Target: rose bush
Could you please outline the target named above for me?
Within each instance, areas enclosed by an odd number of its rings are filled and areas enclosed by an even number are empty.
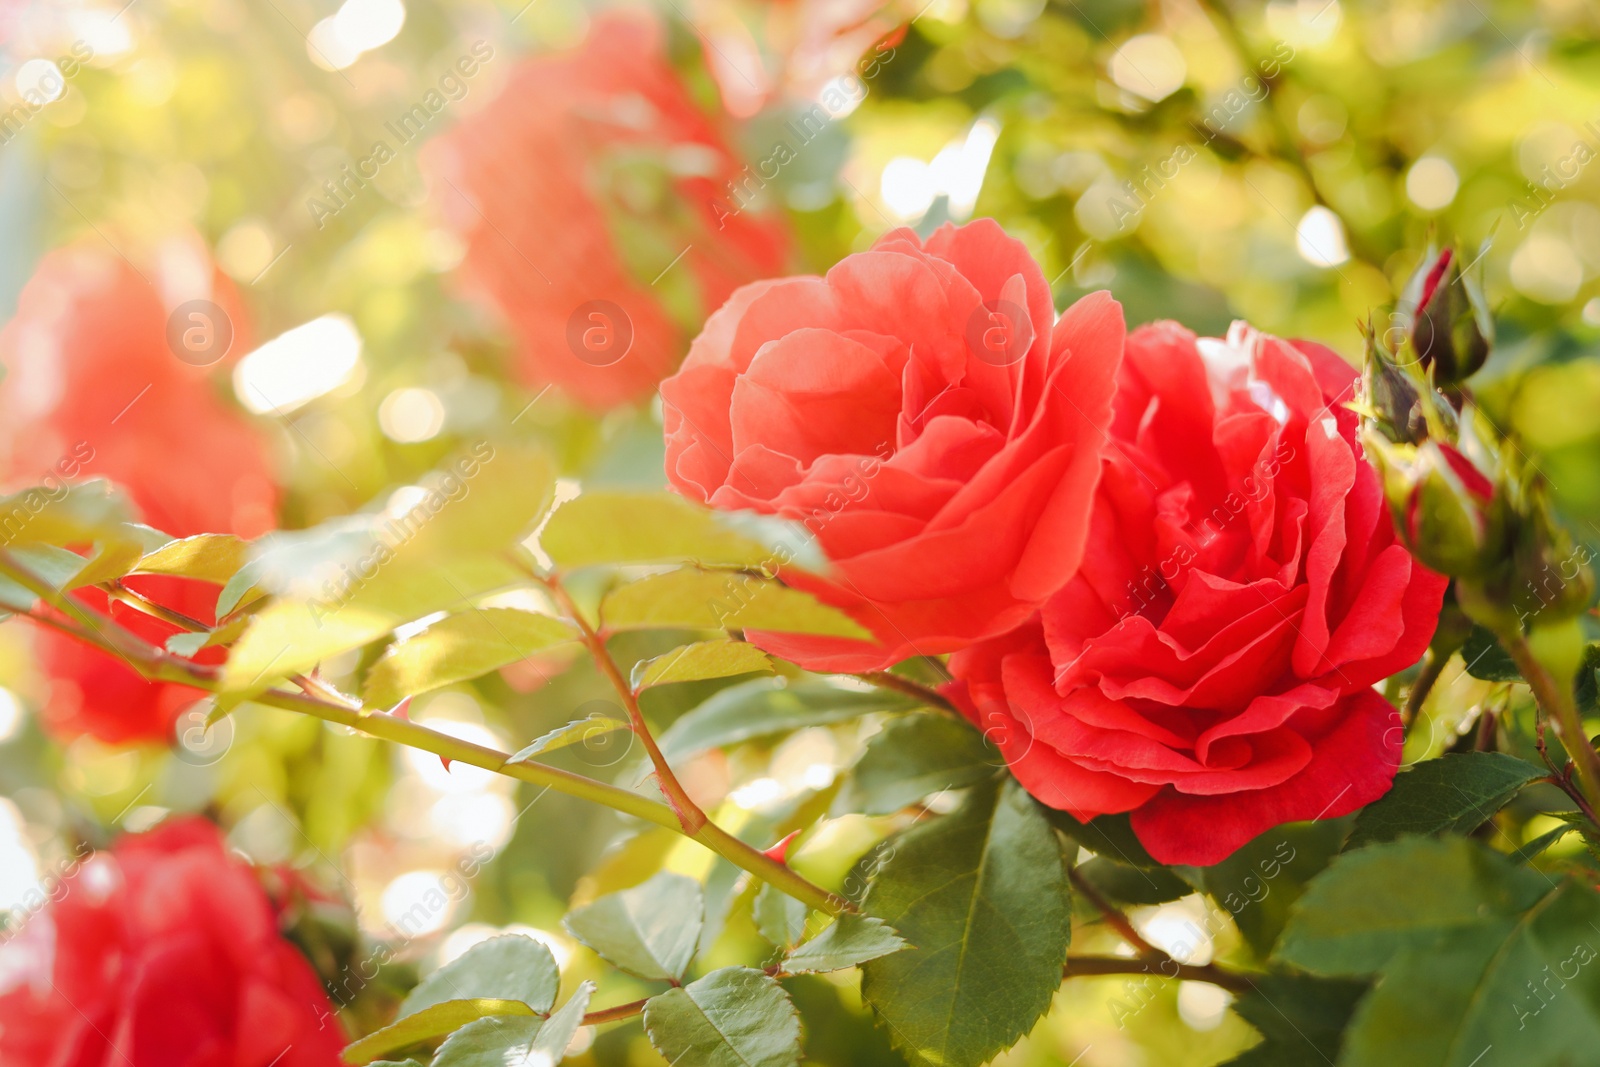
[[[190,365],[174,355],[167,334],[170,307],[191,299],[211,299],[228,319],[234,336],[227,355],[234,358],[249,348],[248,323],[231,285],[190,242],[177,239],[156,250],[143,273],[125,258],[88,244],[47,254],[20,295],[18,313],[0,333],[0,364],[8,370],[0,385],[0,468],[9,486],[39,485],[62,494],[83,477],[109,477],[130,495],[146,523],[174,536],[223,531],[251,538],[273,527],[278,491],[268,444],[262,433],[220,394],[228,379],[216,366]],[[204,694],[187,687],[146,681],[123,663],[97,654],[70,638],[41,628],[36,635],[40,662],[52,685],[42,720],[53,733],[67,738],[88,734],[109,742],[169,740],[179,711]],[[216,591],[194,581],[146,576],[129,578],[128,586],[176,610],[209,623]],[[111,609],[117,621],[146,639],[162,642],[175,628],[120,604]],[[103,609],[106,597],[88,590],[79,596]]]
[[[1370,687],[1418,659],[1433,633],[1447,580],[1418,565],[1397,540],[1378,478],[1360,454],[1352,398],[1356,372],[1325,347],[1280,341],[1237,323],[1226,340],[1202,340],[1171,322],[1136,329],[1128,338],[1111,431],[1082,569],[1025,627],[953,656],[954,692],[966,713],[998,744],[1021,783],[1040,800],[1081,820],[1125,811],[1150,854],[1164,863],[1214,863],[1274,824],[1347,814],[1385,794],[1397,769],[1401,738],[1393,707]]]
[[[958,228],[946,225],[924,243],[909,231],[896,231],[819,277],[792,278],[746,286],[711,317],[680,371],[662,385],[669,480],[677,492],[720,509],[748,509],[806,523],[833,567],[826,578],[791,569],[784,579],[851,614],[877,641],[766,632],[748,634],[753,643],[812,670],[857,671],[881,668],[912,655],[944,654],[1017,626],[1074,573],[1082,554],[1124,331],[1120,306],[1102,292],[1083,298],[1056,321],[1049,286],[1028,251],[989,219]]]
[[[20,933],[0,947],[0,1067],[334,1067],[345,1037],[318,978],[305,958],[280,934],[274,909],[248,865],[229,854],[215,825],[186,817],[144,834],[125,837],[108,851],[92,855],[60,888],[54,903],[30,918]]]
[[[752,209],[725,217],[717,208],[741,168],[719,127],[699,109],[666,57],[663,28],[642,9],[597,15],[581,47],[522,61],[493,102],[426,147],[423,163],[435,178],[434,201],[467,241],[461,280],[505,317],[520,346],[515,373],[530,387],[554,383],[591,408],[607,407],[646,396],[676,363],[693,328],[740,284],[780,272],[788,255],[788,232],[773,215]],[[610,308],[585,308],[602,299]]]

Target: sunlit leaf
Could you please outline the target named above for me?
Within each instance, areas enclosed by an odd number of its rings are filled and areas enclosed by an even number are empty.
[[[709,748],[726,746],[808,727],[852,720],[873,713],[903,711],[916,706],[916,700],[894,691],[846,689],[820,682],[792,683],[784,679],[755,679],[722,690],[676,721],[660,737],[660,747],[671,758],[681,758]]]
[[[136,573],[160,574],[204,580],[222,585],[227,583],[249,558],[250,543],[230,534],[212,534],[208,533],[171,541],[140,559],[134,569]]]
[[[662,562],[692,562],[758,567],[772,560],[772,548],[728,528],[713,510],[696,506],[673,493],[589,490],[558,508],[540,534],[540,544],[559,567],[579,567],[584,565]]]
[[[682,646],[658,657],[641,662],[635,667],[632,685],[636,691],[658,685],[733,676],[754,672],[771,672],[773,662],[764,652],[752,645],[738,641],[719,639]]]
[[[596,713],[584,719],[570,722],[541,736],[513,755],[506,763],[510,764],[527,761],[544,754],[577,744],[587,744],[598,738],[619,730],[629,730],[629,725],[625,720]]]
[[[810,595],[772,580],[740,572],[685,568],[626,584],[607,595],[601,605],[601,618],[613,629],[662,628],[703,629],[759,629],[870,640],[873,635],[843,612],[823,604]]]
[[[354,1042],[344,1049],[342,1056],[346,1063],[354,1065],[366,1064],[380,1056],[449,1034],[475,1020],[499,1016],[532,1016],[536,1013],[531,1007],[517,1000],[479,998],[446,1000],[401,1018],[394,1023]]]
[[[425,631],[389,646],[369,671],[363,700],[371,707],[390,707],[401,699],[477,677],[541,651],[581,636],[574,626],[556,618],[511,608],[474,608],[432,623]]]
[[[507,1017],[483,1019],[469,1023],[446,1039],[432,1060],[431,1067],[550,1067],[551,1061],[542,1053],[536,1057],[532,1049],[545,1023],[540,1018]]]

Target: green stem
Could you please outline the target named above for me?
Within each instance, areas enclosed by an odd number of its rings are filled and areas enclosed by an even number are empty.
[[[549,591],[556,602],[580,630],[582,639],[598,669],[610,682],[624,704],[633,732],[643,743],[662,791],[677,814],[685,834],[693,838],[708,822],[707,816],[692,799],[676,776],[652,735],[639,707],[637,694],[623,677],[600,632],[588,622],[558,578],[550,576],[536,579]]]
[[[1435,650],[1429,649],[1424,658],[1417,678],[1409,690],[1402,712],[1402,724],[1407,730],[1415,720],[1433,687],[1442,674],[1449,659],[1449,655],[1441,655]]]
[[[1254,987],[1249,977],[1241,973],[1227,970],[1213,964],[1203,965],[1183,964],[1163,952],[1159,957],[1131,957],[1069,956],[1063,974],[1064,978],[1113,975],[1139,975],[1205,982],[1235,993],[1245,993]]]
[[[398,717],[362,709],[312,693],[269,690],[252,698],[253,702],[308,715],[379,738],[412,747],[596,803],[686,835],[752,875],[770,883],[814,909],[835,915],[851,909],[849,904],[707,820],[691,834],[671,806],[604,782],[545,765],[528,762],[510,763],[511,754],[469,742]],[[222,687],[218,669],[171,655],[76,604],[0,549],[0,571],[74,619],[79,625],[28,612],[30,618],[120,656],[144,677],[215,692]],[[116,634],[123,647],[114,646],[111,635]]]
[[[936,690],[905,677],[888,671],[869,671],[855,674],[854,676],[875,686],[900,692],[910,696],[932,707],[954,714],[960,714],[954,704]]]
[[[1600,811],[1600,755],[1588,739],[1573,694],[1570,679],[1564,684],[1553,677],[1534,654],[1519,629],[1512,627],[1497,633],[1497,637],[1510,655],[1553,724],[1575,767],[1579,788],[1587,804],[1591,819]]]

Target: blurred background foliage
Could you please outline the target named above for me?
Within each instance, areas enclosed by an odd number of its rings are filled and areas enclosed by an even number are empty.
[[[1600,14],[1590,0],[927,0],[827,5],[799,0],[662,0],[669,54],[699,105],[752,166],[795,146],[756,199],[790,220],[792,270],[820,271],[894,227],[992,215],[1033,249],[1062,307],[1087,290],[1110,287],[1134,323],[1167,317],[1218,335],[1234,317],[1359,356],[1358,320],[1384,317],[1431,238],[1477,248],[1502,340],[1477,389],[1491,416],[1523,441],[1580,537],[1600,531]],[[176,234],[199,233],[242,293],[257,341],[336,312],[355,325],[355,352],[298,408],[254,414],[274,438],[286,529],[383,503],[463,445],[485,436],[541,438],[583,484],[661,484],[659,414],[649,403],[599,414],[515,383],[508,332],[452,282],[464,249],[431,196],[417,148],[493,100],[522,56],[582,43],[594,14],[581,0],[1,0],[0,319],[46,249],[81,241],[133,255]],[[71,841],[149,824],[167,810],[208,810],[256,860],[303,864],[379,938],[414,920],[384,981],[458,953],[496,927],[530,928],[555,947],[568,981],[599,978],[602,1004],[641,995],[556,930],[566,906],[641,880],[662,866],[712,878],[711,894],[733,892],[731,869],[663,832],[630,832],[609,812],[271,710],[254,709],[177,752],[46,741],[26,711],[47,697],[20,627],[0,628],[0,907],[14,902],[69,853]],[[1003,1064],[1216,1064],[1255,1039],[1213,986],[1105,978],[1069,982],[1046,1021]],[[698,758],[684,776],[731,829],[825,807],[834,773],[858,753],[869,726],[848,722]],[[590,667],[551,660],[417,700],[412,716],[504,748],[594,710],[617,713]],[[812,1061],[836,1067],[893,1061],[859,1007],[853,977],[797,979]],[[1251,950],[1235,929],[1199,931],[1187,897],[1137,912],[1152,941],[1204,937],[1194,961]],[[895,824],[853,815],[830,824],[795,862],[838,874]],[[386,133],[470,53],[481,62],[412,141]],[[374,177],[330,215],[311,205],[380,138],[396,148]],[[636,1025],[610,1028],[578,1063],[659,1063]],[[713,962],[759,951],[748,917],[708,928]],[[651,691],[646,711],[664,725],[717,688],[702,684]],[[309,923],[301,932],[331,975],[362,951]],[[1455,722],[1427,720],[1406,755],[1434,754],[1455,742]],[[831,17],[844,44],[800,55],[806,28]],[[850,90],[803,141],[793,131],[828,91]],[[576,765],[630,767],[635,754],[598,748],[567,757]],[[1520,841],[1550,827],[1512,812],[1501,817]],[[1477,694],[1450,707],[1498,698],[1495,682],[1460,679]],[[355,1011],[378,1011],[379,982],[352,996]],[[1113,952],[1117,939],[1091,927],[1080,945]],[[659,635],[631,638],[646,656],[673,644]],[[223,368],[215,374],[218,393],[246,392]],[[442,884],[447,904],[423,906]]]

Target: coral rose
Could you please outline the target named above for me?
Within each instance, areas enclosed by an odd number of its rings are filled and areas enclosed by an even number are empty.
[[[254,537],[272,527],[277,494],[267,441],[221,394],[229,379],[214,366],[191,365],[175,356],[167,336],[170,309],[191,299],[211,299],[232,323],[231,358],[248,347],[247,324],[231,288],[192,242],[174,241],[160,248],[143,274],[122,257],[96,246],[68,247],[46,255],[20,296],[18,313],[0,334],[0,471],[10,489],[41,485],[56,491],[86,477],[108,477],[128,491],[146,523],[174,536],[221,531]],[[38,631],[41,664],[53,683],[42,721],[57,736],[92,735],[104,741],[169,740],[179,712],[204,694],[188,687],[147,682],[125,664],[62,634]],[[216,589],[175,578],[130,578],[128,585],[183,613],[208,621]],[[120,604],[112,610],[122,624],[159,645],[174,629]],[[85,593],[101,610],[105,598]]]
[[[436,180],[433,197],[467,242],[460,273],[464,284],[503,314],[519,344],[517,375],[530,387],[554,384],[593,409],[646,397],[678,362],[694,329],[741,284],[781,272],[788,254],[788,233],[773,215],[754,210],[730,214],[715,207],[741,169],[721,132],[698,107],[666,55],[663,29],[644,10],[616,10],[597,15],[581,47],[524,61],[514,69],[497,99],[426,148],[423,164]]]
[[[1161,323],[1131,333],[1118,385],[1116,412],[1083,567],[1025,628],[951,657],[957,700],[1000,747],[1020,782],[1039,800],[1081,819],[1125,811],[1150,854],[1163,863],[1213,864],[1277,823],[1346,814],[1386,793],[1397,769],[1401,739],[1392,707],[1370,686],[1418,659],[1433,633],[1447,580],[1421,567],[1398,542],[1377,478],[1356,445],[1357,417],[1343,406],[1352,396],[1355,372],[1326,348],[1267,337],[1237,323],[1225,341],[1199,339],[1175,324]]]
[[[1124,332],[1121,307],[1102,292],[1083,298],[1056,321],[1048,285],[1027,250],[988,219],[962,227],[943,226],[924,243],[908,230],[890,232],[869,251],[845,258],[823,278],[800,277],[746,286],[711,318],[679,373],[662,385],[669,481],[681,494],[722,509],[748,509],[806,523],[832,565],[826,578],[786,568],[784,579],[849,612],[876,641],[751,631],[750,641],[815,671],[877,670],[909,656],[947,653],[1017,626],[1072,576],[1082,555]]]
[[[249,867],[228,854],[217,828],[203,820],[185,817],[145,834],[122,838],[111,850],[82,859],[45,908],[29,916],[17,935],[0,947],[0,1067],[335,1067],[344,1037],[321,983],[307,960],[280,934],[274,909]]]

